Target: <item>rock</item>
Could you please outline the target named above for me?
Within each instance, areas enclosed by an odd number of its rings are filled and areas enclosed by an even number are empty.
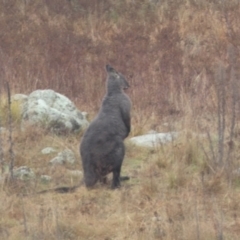
[[[13,174],[15,178],[21,179],[22,180],[26,180],[30,179],[35,178],[35,174],[32,169],[26,166],[22,166],[14,170]]]
[[[33,92],[29,95],[27,100],[24,104],[22,113],[23,117],[22,122],[23,124],[27,122],[31,125],[38,125],[43,126],[52,131],[56,133],[76,132],[88,126],[88,122],[86,119],[86,114],[82,114],[68,98],[52,90],[48,89],[49,90],[37,90]]]
[[[23,102],[23,103],[27,101],[28,97],[27,95],[23,94],[13,94],[15,95],[11,96],[11,100],[12,102],[15,101]]]
[[[41,150],[41,152],[42,154],[47,155],[48,154],[57,152],[56,149],[49,147],[47,147]]]
[[[68,163],[73,164],[75,161],[76,160],[75,155],[72,150],[69,149],[65,149],[65,150],[61,152],[54,158],[50,161],[50,164],[56,165],[54,164],[60,164],[60,165]]]
[[[47,175],[42,175],[40,176],[41,182],[46,183],[50,182],[52,179],[52,177]]]
[[[145,135],[138,136],[130,138],[130,141],[136,145],[147,147],[154,147],[174,140],[178,135],[178,133],[176,132],[169,132],[167,133],[149,133]]]

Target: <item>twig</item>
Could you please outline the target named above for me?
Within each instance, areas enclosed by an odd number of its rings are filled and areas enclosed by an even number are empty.
[[[216,172],[212,166],[210,164],[210,159],[203,145],[204,144],[200,144],[201,147],[203,151],[206,158],[206,160],[205,160],[209,168],[210,169],[211,169],[213,173],[217,173]]]
[[[56,222],[56,239],[61,239],[61,233],[59,223],[58,207],[58,204],[55,209],[55,213],[56,219],[55,218]]]
[[[232,68],[231,71],[232,89],[232,109],[231,122],[230,131],[229,142],[229,146],[227,155],[226,160],[226,164],[229,164],[229,161],[230,155],[233,149],[233,139],[235,126],[236,120],[236,113],[237,95],[237,88],[235,72],[234,68]]]
[[[3,146],[2,133],[1,128],[2,124],[1,115],[0,118],[0,156],[1,172],[3,175],[4,171],[4,159]],[[1,95],[0,96],[0,108],[1,106]],[[1,94],[1,90],[0,89],[0,94]]]
[[[24,232],[27,239],[28,233],[28,229],[27,225],[26,214],[24,204],[23,197],[21,196],[22,209],[23,213],[23,218]]]
[[[210,146],[210,150],[212,155],[213,162],[216,163],[217,159],[216,161],[216,157],[213,144],[212,138],[209,131],[207,131],[207,135]]]
[[[197,205],[197,201],[195,201],[195,209],[196,223],[197,236],[197,240],[200,240],[200,234],[199,223],[199,219]]]
[[[11,104],[11,96],[9,84],[10,83],[6,82],[7,87],[8,103],[8,117],[9,133],[9,140],[10,146],[9,150],[10,158],[9,168],[10,172],[10,177],[12,181],[14,177],[13,172],[15,158],[13,148],[12,131],[12,121]]]
[[[224,66],[221,63],[216,73],[215,79],[216,85],[217,94],[218,106],[218,151],[217,162],[218,166],[222,166],[223,165],[224,153],[224,145],[225,133],[225,129],[226,101],[225,85],[226,73]]]

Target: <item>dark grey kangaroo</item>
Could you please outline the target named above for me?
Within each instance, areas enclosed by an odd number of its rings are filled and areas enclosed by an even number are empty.
[[[102,102],[102,105],[97,116],[91,123],[83,136],[80,148],[80,152],[84,174],[84,180],[86,187],[93,187],[97,181],[104,182],[106,181],[106,174],[113,172],[112,189],[120,187],[120,176],[121,168],[125,153],[124,139],[128,136],[131,128],[131,121],[130,117],[131,103],[130,98],[125,94],[124,90],[130,87],[124,76],[107,64],[106,69],[108,75],[107,80],[107,92]]]

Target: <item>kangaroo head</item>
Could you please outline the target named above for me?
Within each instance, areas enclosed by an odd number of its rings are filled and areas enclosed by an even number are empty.
[[[117,72],[114,68],[109,65],[106,65],[106,70],[108,74],[108,84],[117,86],[121,89],[125,89],[124,90],[129,88],[130,86],[126,79],[125,78],[122,74]]]

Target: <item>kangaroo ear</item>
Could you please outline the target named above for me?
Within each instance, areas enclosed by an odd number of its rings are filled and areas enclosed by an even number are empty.
[[[116,73],[116,70],[114,68],[107,64],[106,67],[106,71],[109,73]]]

